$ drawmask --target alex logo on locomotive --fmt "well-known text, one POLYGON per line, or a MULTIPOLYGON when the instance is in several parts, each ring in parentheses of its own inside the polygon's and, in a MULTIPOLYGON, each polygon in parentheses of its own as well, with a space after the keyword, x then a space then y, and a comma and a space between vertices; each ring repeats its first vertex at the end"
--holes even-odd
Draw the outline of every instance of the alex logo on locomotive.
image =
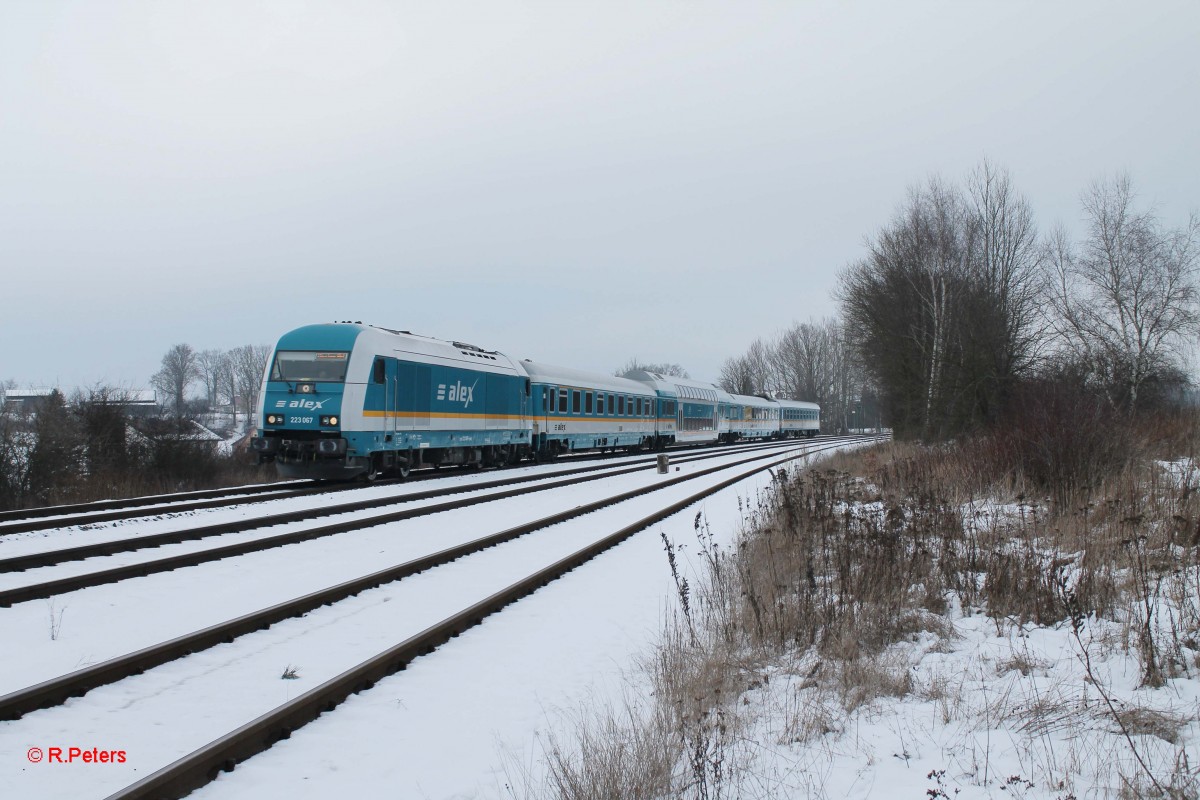
POLYGON ((454 402, 461 402, 464 407, 468 407, 473 400, 473 392, 478 383, 478 379, 474 384, 468 386, 460 382, 456 382, 448 386, 445 384, 439 384, 437 390, 437 399, 440 401, 446 400, 454 402))
POLYGON ((275 404, 275 408, 298 408, 308 410, 320 410, 327 401, 332 398, 327 398, 320 401, 304 400, 278 400, 275 404))

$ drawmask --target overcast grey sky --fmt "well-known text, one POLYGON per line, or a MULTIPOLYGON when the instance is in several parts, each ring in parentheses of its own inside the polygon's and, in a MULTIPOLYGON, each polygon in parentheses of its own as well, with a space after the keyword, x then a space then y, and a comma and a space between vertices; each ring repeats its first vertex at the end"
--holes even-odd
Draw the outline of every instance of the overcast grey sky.
POLYGON ((795 321, 831 315, 836 272, 862 254, 862 240, 886 222, 910 185, 936 173, 957 181, 984 156, 1009 169, 1046 228, 1057 221, 1078 225, 1078 193, 1093 179, 1123 169, 1172 225, 1200 204, 1200 1, 1124 3, 494 2, 71 2, 0 0, 0 377, 28 384, 144 386, 170 344, 186 342, 199 349, 266 343, 302 323, 352 319, 472 342, 523 357, 609 372, 629 357, 682 362, 695 377, 714 379, 722 360, 795 321))

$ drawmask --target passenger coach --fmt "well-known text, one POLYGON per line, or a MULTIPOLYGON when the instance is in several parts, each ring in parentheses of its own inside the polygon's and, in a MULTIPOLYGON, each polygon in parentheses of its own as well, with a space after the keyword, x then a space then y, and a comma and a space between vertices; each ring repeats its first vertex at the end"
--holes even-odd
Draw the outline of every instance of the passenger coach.
POLYGON ((782 436, 793 438, 803 436, 810 438, 820 434, 820 406, 810 402, 791 400, 776 400, 780 410, 780 430, 782 436))
POLYGON ((720 395, 725 393, 713 384, 650 372, 639 370, 626 373, 625 377, 645 384, 653 389, 660 401, 659 434, 664 444, 708 444, 718 441, 718 407, 720 395))
POLYGON ((539 457, 554 458, 560 453, 578 450, 648 449, 656 445, 656 397, 654 391, 642 383, 627 379, 541 364, 527 360, 520 362, 532 381, 533 448, 539 457))
POLYGON ((723 393, 727 399, 721 403, 722 429, 722 440, 730 442, 741 440, 757 440, 781 437, 779 402, 765 397, 723 393))

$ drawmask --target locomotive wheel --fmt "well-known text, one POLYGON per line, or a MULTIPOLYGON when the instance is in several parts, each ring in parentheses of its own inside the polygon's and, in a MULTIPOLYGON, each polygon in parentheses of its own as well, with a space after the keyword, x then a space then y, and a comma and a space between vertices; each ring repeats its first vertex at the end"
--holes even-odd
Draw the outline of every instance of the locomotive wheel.
POLYGON ((396 470, 397 474, 400 479, 407 479, 411 472, 411 468, 410 464, 406 463, 401 465, 398 465, 396 470))

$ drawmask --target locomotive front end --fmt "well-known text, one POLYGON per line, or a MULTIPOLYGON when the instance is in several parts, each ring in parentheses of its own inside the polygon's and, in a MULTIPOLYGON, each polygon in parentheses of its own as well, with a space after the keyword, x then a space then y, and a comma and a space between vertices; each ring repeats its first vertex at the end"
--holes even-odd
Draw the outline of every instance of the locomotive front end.
POLYGON ((363 471, 355 459, 347 459, 347 441, 343 434, 343 401, 351 349, 293 349, 286 336, 276 351, 264 383, 259 433, 251 442, 259 463, 274 462, 281 477, 324 479, 346 479, 363 471))

